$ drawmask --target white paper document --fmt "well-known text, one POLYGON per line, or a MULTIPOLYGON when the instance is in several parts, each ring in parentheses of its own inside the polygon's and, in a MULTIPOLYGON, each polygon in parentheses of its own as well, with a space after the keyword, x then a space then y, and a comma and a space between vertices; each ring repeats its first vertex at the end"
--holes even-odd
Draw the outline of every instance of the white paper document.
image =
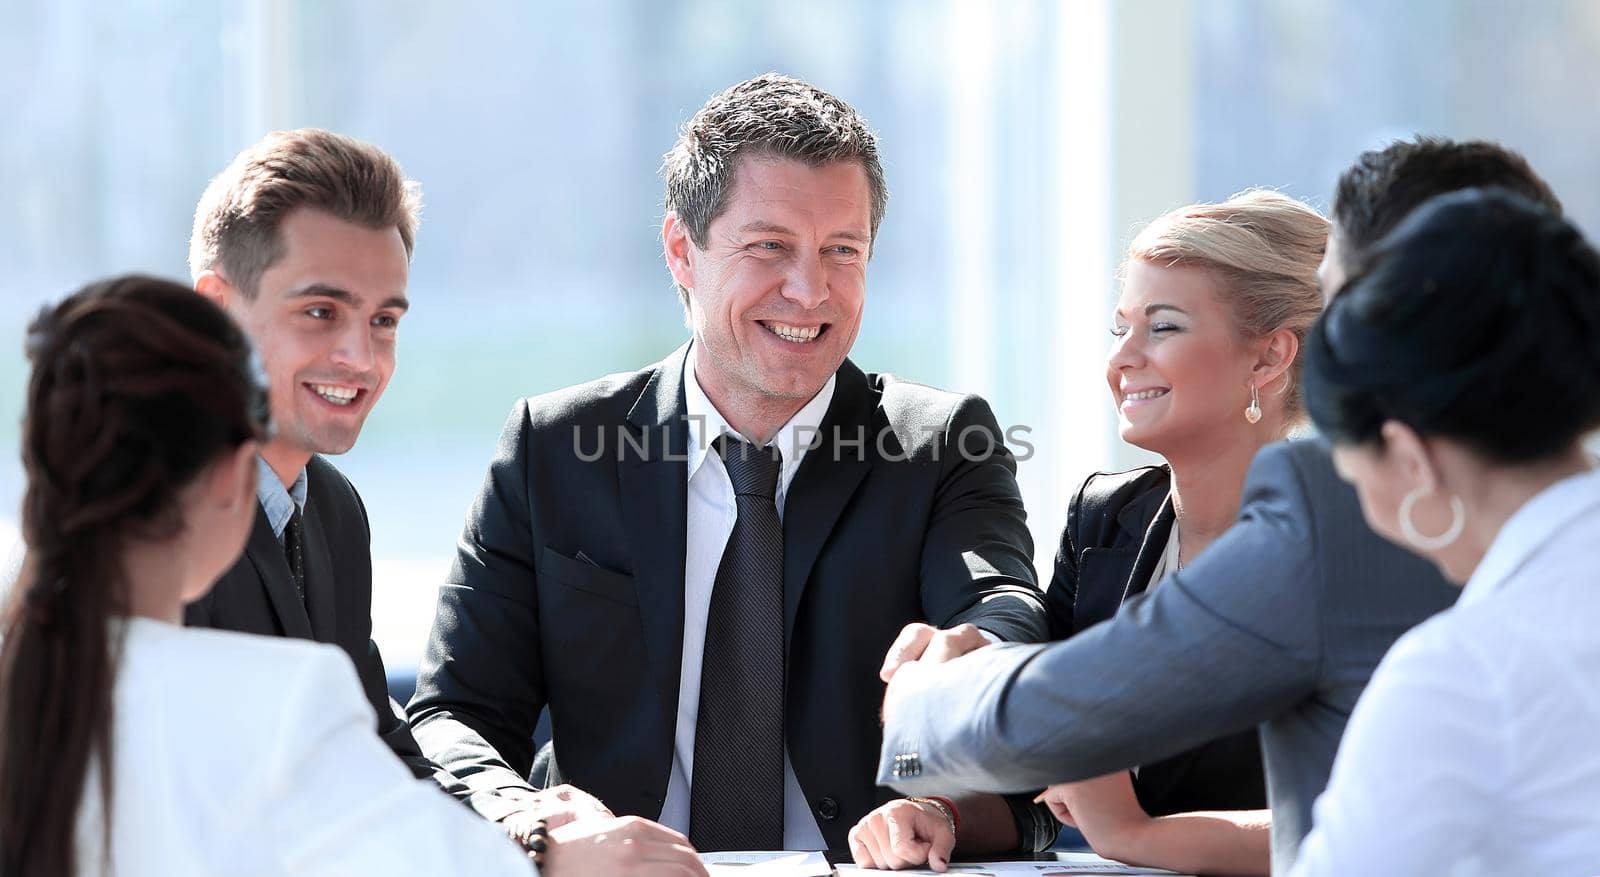
POLYGON ((1174 875, 1169 871, 1125 865, 1090 853, 1067 852, 1058 854, 1059 862, 1032 861, 952 863, 944 874, 930 870, 903 870, 895 871, 858 868, 852 865, 838 865, 837 872, 841 875, 883 875, 933 877, 1007 877, 1011 875, 1030 875, 1034 877, 1047 877, 1075 875, 1174 875))
POLYGON ((787 852, 732 851, 728 852, 703 853, 700 857, 712 877, 828 877, 835 872, 822 852, 787 852))

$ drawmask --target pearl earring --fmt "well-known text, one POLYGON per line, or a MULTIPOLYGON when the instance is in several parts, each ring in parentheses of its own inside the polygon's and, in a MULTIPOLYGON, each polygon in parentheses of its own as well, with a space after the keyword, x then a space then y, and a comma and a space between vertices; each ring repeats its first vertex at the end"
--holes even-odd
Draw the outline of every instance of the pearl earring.
POLYGON ((1262 412, 1259 403, 1258 388, 1252 383, 1251 388, 1251 400, 1250 405, 1244 410, 1244 416, 1248 423, 1253 424, 1257 423, 1261 420, 1262 412))

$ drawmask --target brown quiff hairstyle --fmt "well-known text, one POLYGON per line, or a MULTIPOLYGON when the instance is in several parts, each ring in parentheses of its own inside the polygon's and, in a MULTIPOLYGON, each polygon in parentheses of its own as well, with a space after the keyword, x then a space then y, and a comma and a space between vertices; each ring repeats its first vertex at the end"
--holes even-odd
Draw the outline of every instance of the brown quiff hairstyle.
POLYGON ((290 211, 304 207, 322 210, 342 220, 373 229, 396 227, 410 258, 421 209, 420 186, 406 178, 396 160, 372 144, 321 129, 309 128, 274 132, 238 154, 229 166, 211 180, 197 205, 188 258, 192 278, 215 269, 246 297, 255 297, 262 273, 283 255, 279 227, 290 211))
MULTIPOLYGON (((1173 210, 1152 222, 1133 241, 1127 258, 1165 267, 1202 267, 1217 277, 1216 292, 1232 314, 1235 329, 1242 338, 1260 338, 1284 328, 1293 332, 1303 349, 1306 335, 1324 306, 1316 274, 1326 246, 1329 222, 1305 203, 1272 190, 1249 189, 1218 203, 1195 204, 1173 210)), ((1299 377, 1301 364, 1299 355, 1288 371, 1282 396, 1288 422, 1304 419, 1299 377)))

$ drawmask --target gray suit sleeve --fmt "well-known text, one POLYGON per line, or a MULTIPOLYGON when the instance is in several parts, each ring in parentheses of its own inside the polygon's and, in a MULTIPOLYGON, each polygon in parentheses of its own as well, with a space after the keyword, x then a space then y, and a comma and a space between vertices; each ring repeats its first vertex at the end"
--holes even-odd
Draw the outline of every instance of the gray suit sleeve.
POLYGON ((1080 780, 1163 758, 1224 735, 1244 730, 1288 709, 1315 689, 1320 660, 1320 575, 1314 531, 1293 456, 1279 445, 1260 453, 1248 476, 1239 521, 1193 564, 1127 604, 1116 616, 1058 644, 991 646, 943 666, 923 668, 895 677, 885 706, 888 715, 877 781, 908 793, 1019 792, 1059 782, 1080 780))

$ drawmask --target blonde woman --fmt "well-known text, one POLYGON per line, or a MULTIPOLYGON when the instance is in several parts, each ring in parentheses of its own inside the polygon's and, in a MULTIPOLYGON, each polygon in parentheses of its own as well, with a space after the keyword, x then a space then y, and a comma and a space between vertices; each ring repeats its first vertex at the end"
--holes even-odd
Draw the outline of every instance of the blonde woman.
MULTIPOLYGON (((1276 192, 1252 189, 1219 203, 1182 207, 1152 222, 1131 245, 1111 329, 1114 339, 1105 372, 1124 441, 1162 456, 1164 465, 1089 477, 1074 494, 1047 598, 1054 637, 1069 638, 1118 612, 1123 604, 1198 556, 1237 516, 1246 470, 1260 447, 1284 438, 1304 419, 1297 377, 1300 343, 1322 307, 1316 274, 1327 236, 1327 222, 1309 206, 1276 192)), ((1096 851, 1111 858, 1186 871, 1268 873, 1269 832, 1260 756, 1254 731, 1226 737, 1132 771, 1050 788, 1040 798, 1055 818, 1080 828, 1096 851)), ((1043 810, 1030 810, 1023 801, 983 796, 960 799, 904 799, 884 805, 863 819, 852 833, 852 849, 858 864, 897 867, 921 863, 889 838, 924 836, 934 839, 923 859, 942 869, 954 847, 953 823, 962 822, 960 853, 980 853, 1036 844, 1043 810)))

